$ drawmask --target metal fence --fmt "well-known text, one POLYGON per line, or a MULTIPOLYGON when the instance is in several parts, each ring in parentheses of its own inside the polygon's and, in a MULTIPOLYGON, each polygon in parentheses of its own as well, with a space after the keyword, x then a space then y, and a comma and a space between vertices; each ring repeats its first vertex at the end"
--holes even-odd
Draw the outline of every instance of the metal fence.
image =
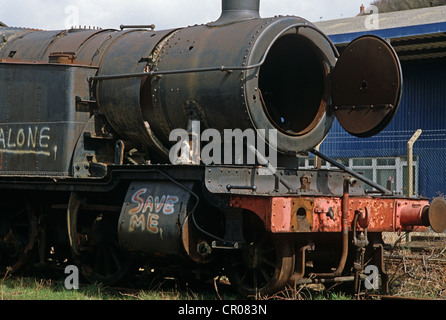
MULTIPOLYGON (((444 130, 428 130, 418 131, 419 136, 413 136, 418 130, 408 131, 388 131, 371 138, 365 139, 356 138, 343 133, 331 133, 320 146, 321 152, 356 171, 361 173, 367 178, 400 195, 425 197, 431 199, 446 194, 446 129, 444 130), (408 168, 413 167, 412 175, 408 168), (411 153, 412 148, 412 156, 408 158, 411 153)), ((315 167, 314 157, 301 160, 301 166, 306 168, 315 167)), ((334 167, 322 160, 321 164, 322 168, 334 167)), ((368 185, 367 189, 373 189, 368 185)))

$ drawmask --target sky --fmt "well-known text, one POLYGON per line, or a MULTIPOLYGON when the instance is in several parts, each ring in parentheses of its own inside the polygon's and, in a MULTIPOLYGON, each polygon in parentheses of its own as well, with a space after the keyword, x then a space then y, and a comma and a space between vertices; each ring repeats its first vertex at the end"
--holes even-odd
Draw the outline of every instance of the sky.
MULTIPOLYGON (((74 25, 79 26, 107 28, 118 28, 122 24, 142 24, 146 25, 155 24, 157 30, 188 26, 205 23, 216 20, 220 16, 221 8, 221 0, 14 0, 0 0, 0 21, 9 26, 37 28, 47 30, 56 30, 68 28, 74 25)), ((302 17, 312 22, 351 17, 359 13, 361 4, 368 6, 373 1, 365 0, 261 0, 260 9, 260 17, 269 17, 277 15, 293 15, 302 17)))

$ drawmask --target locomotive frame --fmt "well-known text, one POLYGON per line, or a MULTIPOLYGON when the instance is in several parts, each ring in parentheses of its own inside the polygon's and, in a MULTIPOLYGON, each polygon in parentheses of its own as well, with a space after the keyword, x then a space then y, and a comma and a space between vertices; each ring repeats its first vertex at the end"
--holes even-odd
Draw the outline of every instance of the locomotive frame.
POLYGON ((378 37, 366 36, 353 41, 341 56, 329 39, 306 20, 296 17, 259 18, 259 0, 234 1, 224 0, 222 15, 217 21, 204 25, 172 30, 158 31, 136 28, 118 30, 80 30, 46 31, 1 27, 0 60, 0 109, 0 188, 3 208, 0 212, 0 264, 3 272, 14 273, 32 263, 69 260, 76 264, 87 279, 111 284, 121 280, 140 266, 149 266, 162 272, 206 278, 225 273, 238 291, 247 296, 272 294, 290 283, 354 281, 356 290, 366 277, 365 266, 373 264, 379 269, 383 291, 388 285, 384 266, 382 232, 424 230, 428 227, 439 233, 446 229, 446 200, 437 197, 431 204, 427 199, 398 196, 320 153, 315 148, 326 136, 335 117, 348 132, 359 137, 371 136, 384 129, 398 109, 402 77, 398 59, 391 46, 378 37), (278 132, 277 142, 264 135, 259 137, 281 155, 272 174, 264 174, 265 158, 257 157, 258 163, 214 164, 169 162, 169 132, 182 127, 194 140, 191 124, 194 120, 219 132, 228 128, 246 130, 273 129, 278 132), (309 152, 331 163, 340 170, 300 170, 297 160, 309 152), (376 188, 372 194, 364 192, 364 183, 376 188), (356 73, 351 62, 362 67, 356 73))

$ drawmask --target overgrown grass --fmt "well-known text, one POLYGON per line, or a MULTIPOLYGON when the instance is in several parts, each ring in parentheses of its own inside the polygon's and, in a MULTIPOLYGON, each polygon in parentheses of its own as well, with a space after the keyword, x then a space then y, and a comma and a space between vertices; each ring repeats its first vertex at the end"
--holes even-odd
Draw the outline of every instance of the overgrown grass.
POLYGON ((66 290, 62 283, 54 282, 51 280, 22 277, 5 279, 0 281, 0 299, 3 300, 97 300, 106 299, 109 297, 101 291, 101 286, 92 285, 84 288, 81 290, 66 290))
POLYGON ((235 300, 241 298, 226 285, 218 291, 211 285, 206 285, 198 287, 179 286, 173 280, 167 280, 163 282, 157 282, 156 285, 143 286, 143 289, 108 287, 98 284, 80 285, 80 288, 75 290, 69 290, 65 288, 63 281, 56 281, 49 279, 40 279, 33 277, 10 277, 0 280, 0 300, 220 300, 235 300))
MULTIPOLYGON (((43 273, 39 271, 29 276, 9 276, 0 280, 0 300, 226 300, 240 300, 245 298, 238 295, 224 279, 199 284, 195 283, 188 284, 180 283, 174 279, 144 278, 139 278, 131 285, 120 288, 114 287, 107 287, 100 284, 82 284, 78 290, 67 290, 64 285, 64 274, 56 271, 56 276, 43 273)), ((433 245, 429 245, 430 251, 415 252, 396 246, 386 260, 386 267, 389 277, 389 294, 401 297, 413 298, 446 299, 446 242, 437 242, 433 245)), ((260 298, 262 300, 356 300, 357 296, 320 285, 305 285, 294 288, 289 287, 272 296, 260 298)))
POLYGON ((264 299, 269 300, 273 299, 274 300, 354 300, 355 298, 353 295, 329 289, 328 290, 322 285, 312 284, 295 287, 288 287, 281 291, 269 297, 262 298, 264 299))
POLYGON ((388 258, 386 267, 390 278, 389 290, 390 288, 390 294, 405 297, 442 300, 446 300, 446 240, 444 238, 431 242, 427 241, 422 245, 423 250, 419 249, 415 251, 407 249, 405 246, 396 246, 388 258))
MULTIPOLYGON (((63 281, 56 281, 49 279, 39 279, 31 277, 11 277, 9 278, 0 280, 0 300, 165 300, 240 300, 245 299, 239 295, 229 286, 221 283, 217 286, 210 284, 194 287, 179 286, 172 281, 168 281, 165 283, 159 283, 151 288, 137 289, 106 287, 100 284, 81 285, 79 289, 75 290, 67 290, 64 286, 63 281)), ((259 299, 263 300, 351 300, 355 298, 346 294, 316 289, 310 285, 297 288, 288 288, 272 296, 259 299)))

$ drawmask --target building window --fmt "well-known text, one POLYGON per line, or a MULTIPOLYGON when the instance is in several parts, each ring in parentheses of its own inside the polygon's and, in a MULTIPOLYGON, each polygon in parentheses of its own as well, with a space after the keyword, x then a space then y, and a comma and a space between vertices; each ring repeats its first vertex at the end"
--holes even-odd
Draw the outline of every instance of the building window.
MULTIPOLYGON (((403 156, 399 157, 373 158, 348 158, 334 159, 338 162, 352 169, 357 172, 362 174, 367 178, 382 186, 383 187, 388 188, 397 193, 407 195, 408 191, 407 182, 408 184, 407 157, 403 156)), ((413 190, 415 194, 418 194, 418 158, 414 156, 413 167, 414 176, 413 183, 413 190)), ((313 158, 307 158, 302 165, 301 169, 312 169, 315 167, 313 158)), ((322 160, 321 165, 321 169, 332 169, 336 167, 322 160)), ((374 188, 365 184, 365 190, 371 191, 374 188)))

